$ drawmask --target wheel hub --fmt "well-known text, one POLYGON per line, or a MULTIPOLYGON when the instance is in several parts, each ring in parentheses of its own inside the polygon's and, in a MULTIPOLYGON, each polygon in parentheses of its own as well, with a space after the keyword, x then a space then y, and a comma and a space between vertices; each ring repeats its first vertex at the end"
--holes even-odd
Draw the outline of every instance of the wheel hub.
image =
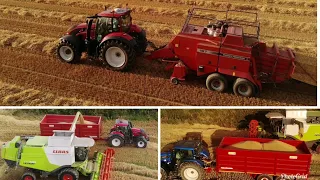
POLYGON ((142 147, 146 144, 142 141, 139 141, 138 143, 138 147, 142 147))
POLYGON ((109 47, 105 53, 105 58, 107 62, 111 67, 115 67, 118 68, 122 66, 126 63, 126 59, 127 59, 125 52, 121 48, 117 47, 109 47))
POLYGON ((24 179, 25 180, 33 180, 33 177, 29 176, 25 176, 24 179))
POLYGON ((68 174, 66 174, 63 176, 63 180, 73 180, 73 179, 72 175, 68 174))
POLYGON ((215 88, 219 88, 221 86, 221 82, 219 80, 215 80, 212 82, 212 86, 215 88))
POLYGON ((116 138, 112 140, 112 145, 116 147, 119 146, 120 146, 121 142, 119 139, 116 138))
POLYGON ((74 57, 74 53, 72 49, 70 48, 72 47, 66 46, 62 46, 61 48, 60 46, 59 53, 60 56, 64 61, 68 62, 72 61, 74 57))
POLYGON ((188 168, 184 170, 184 176, 189 180, 197 180, 199 177, 199 173, 193 168, 188 168))
POLYGON ((244 85, 240 85, 239 88, 240 92, 245 93, 248 91, 248 87, 244 85))

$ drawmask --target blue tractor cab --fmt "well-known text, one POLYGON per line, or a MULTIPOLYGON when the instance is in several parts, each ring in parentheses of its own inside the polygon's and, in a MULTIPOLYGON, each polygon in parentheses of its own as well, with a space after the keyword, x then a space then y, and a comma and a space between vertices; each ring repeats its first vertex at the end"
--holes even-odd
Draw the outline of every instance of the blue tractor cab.
POLYGON ((210 159, 210 155, 207 146, 203 145, 202 140, 181 140, 176 142, 168 144, 161 151, 161 179, 167 179, 169 176, 180 177, 184 180, 199 180, 204 178, 205 174, 204 168, 212 165, 212 160, 210 159))

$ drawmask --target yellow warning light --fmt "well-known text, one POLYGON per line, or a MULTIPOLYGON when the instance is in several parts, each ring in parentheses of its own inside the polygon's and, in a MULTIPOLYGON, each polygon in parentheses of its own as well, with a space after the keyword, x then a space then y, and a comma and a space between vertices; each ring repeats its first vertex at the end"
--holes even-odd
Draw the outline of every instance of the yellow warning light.
POLYGON ((235 72, 233 72, 233 76, 235 76, 235 72))
POLYGON ((179 44, 175 44, 175 47, 179 47, 179 44))

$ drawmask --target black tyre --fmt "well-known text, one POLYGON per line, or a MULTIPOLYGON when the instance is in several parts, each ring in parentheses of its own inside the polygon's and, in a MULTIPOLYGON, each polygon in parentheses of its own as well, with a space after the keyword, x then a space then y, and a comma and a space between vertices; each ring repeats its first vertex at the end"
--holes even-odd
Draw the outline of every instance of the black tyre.
POLYGON ((127 70, 133 62, 135 59, 135 50, 131 47, 120 41, 114 40, 109 40, 103 44, 101 49, 100 52, 100 57, 106 64, 109 70, 110 69, 116 71, 120 71, 127 70))
POLYGON ((108 142, 109 146, 114 147, 122 147, 124 144, 124 140, 121 136, 115 135, 111 136, 108 140, 108 142))
POLYGON ((263 174, 262 174, 258 176, 257 179, 258 180, 273 180, 273 177, 269 175, 263 174))
POLYGON ((76 63, 80 61, 81 56, 81 52, 80 52, 76 49, 75 45, 74 45, 70 42, 66 40, 62 39, 57 47, 57 55, 60 60, 60 61, 68 63, 76 63))
POLYGON ((255 86, 249 81, 245 79, 239 78, 234 82, 233 89, 234 94, 241 96, 247 97, 251 97, 254 96, 255 92, 255 86))
POLYGON ((147 140, 143 137, 139 137, 137 138, 135 143, 137 148, 146 148, 147 144, 147 140))
POLYGON ((228 83, 226 79, 223 75, 216 73, 212 73, 214 74, 209 75, 206 80, 206 87, 210 90, 214 91, 223 92, 227 89, 228 83))
POLYGON ((67 169, 63 169, 58 175, 58 180, 78 180, 79 178, 79 172, 76 170, 72 168, 65 168, 67 169))
POLYGON ((172 78, 171 81, 172 84, 177 85, 178 85, 180 81, 179 80, 178 78, 172 78))
POLYGON ((35 173, 31 172, 25 172, 22 176, 21 180, 36 180, 36 176, 35 173))
POLYGON ((179 176, 184 180, 191 180, 189 179, 196 180, 201 180, 205 178, 205 173, 203 167, 202 167, 195 163, 190 162, 186 162, 182 164, 181 165, 179 168, 179 176))
POLYGON ((87 149, 83 147, 79 147, 75 149, 75 153, 76 157, 75 156, 76 161, 85 161, 87 158, 88 153, 88 149, 87 149))
POLYGON ((168 173, 164 170, 166 169, 161 168, 161 174, 160 179, 163 180, 167 180, 168 178, 168 173))
POLYGON ((148 45, 148 43, 146 37, 146 33, 143 29, 140 33, 131 33, 130 35, 135 39, 137 43, 136 52, 137 56, 140 56, 145 52, 148 45))

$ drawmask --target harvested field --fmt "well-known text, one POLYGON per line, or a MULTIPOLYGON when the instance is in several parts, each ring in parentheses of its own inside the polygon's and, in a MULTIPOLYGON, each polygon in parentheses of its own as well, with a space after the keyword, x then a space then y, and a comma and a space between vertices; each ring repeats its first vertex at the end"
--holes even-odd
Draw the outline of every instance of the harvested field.
MULTIPOLYGON (((58 39, 72 25, 84 22, 86 17, 100 12, 104 6, 111 7, 123 6, 128 3, 133 12, 134 23, 146 29, 149 39, 159 46, 168 43, 173 36, 179 32, 187 14, 187 10, 194 1, 180 0, 142 0, 138 1, 128 0, 112 1, 95 0, 91 1, 83 0, 0 0, 0 32, 2 36, 0 43, 1 66, 0 71, 0 86, 6 86, 5 91, 11 93, 12 97, 0 92, 0 105, 7 105, 136 105, 174 105, 178 106, 189 105, 233 105, 237 106, 252 105, 262 106, 267 105, 281 106, 286 105, 316 105, 316 96, 305 93, 289 92, 285 90, 275 89, 271 86, 265 86, 260 98, 244 98, 235 96, 231 92, 223 94, 211 92, 205 88, 205 79, 198 79, 191 76, 182 85, 174 86, 169 82, 170 72, 164 70, 165 65, 154 62, 149 62, 142 58, 138 58, 133 68, 128 72, 115 72, 107 70, 99 63, 87 61, 84 55, 80 64, 76 65, 61 63, 54 55, 58 39), (42 96, 49 101, 38 98, 42 96), (17 102, 11 99, 19 99, 17 102)), ((214 1, 196 0, 197 6, 218 9, 229 8, 239 10, 250 10, 259 12, 261 24, 261 39, 269 45, 276 41, 280 46, 291 47, 297 52, 297 65, 294 78, 316 86, 317 61, 316 26, 316 1, 277 0, 267 1, 250 0, 214 1)), ((237 16, 236 19, 243 20, 248 20, 248 16, 237 16)))
MULTIPOLYGON (((157 179, 158 173, 158 158, 157 143, 158 145, 157 121, 134 121, 133 124, 137 127, 143 128, 150 135, 150 141, 146 149, 140 149, 128 146, 116 149, 113 169, 112 174, 112 179, 126 179, 139 180, 141 179, 146 180, 157 179)), ((10 140, 17 135, 36 135, 40 134, 39 125, 42 115, 22 114, 13 115, 11 111, 1 110, 0 113, 0 144, 10 140)), ((8 174, 4 174, 6 167, 6 165, 2 159, 0 159, 0 180, 19 180, 24 171, 23 168, 13 169, 8 172, 8 174)), ((105 141, 97 141, 95 145, 91 150, 91 157, 95 150, 102 151, 106 149, 107 145, 105 141)), ((114 123, 114 120, 107 120, 103 122, 104 132, 108 132, 114 123)), ((48 180, 54 180, 57 179, 53 177, 48 180)), ((86 179, 81 177, 81 180, 86 179)))

